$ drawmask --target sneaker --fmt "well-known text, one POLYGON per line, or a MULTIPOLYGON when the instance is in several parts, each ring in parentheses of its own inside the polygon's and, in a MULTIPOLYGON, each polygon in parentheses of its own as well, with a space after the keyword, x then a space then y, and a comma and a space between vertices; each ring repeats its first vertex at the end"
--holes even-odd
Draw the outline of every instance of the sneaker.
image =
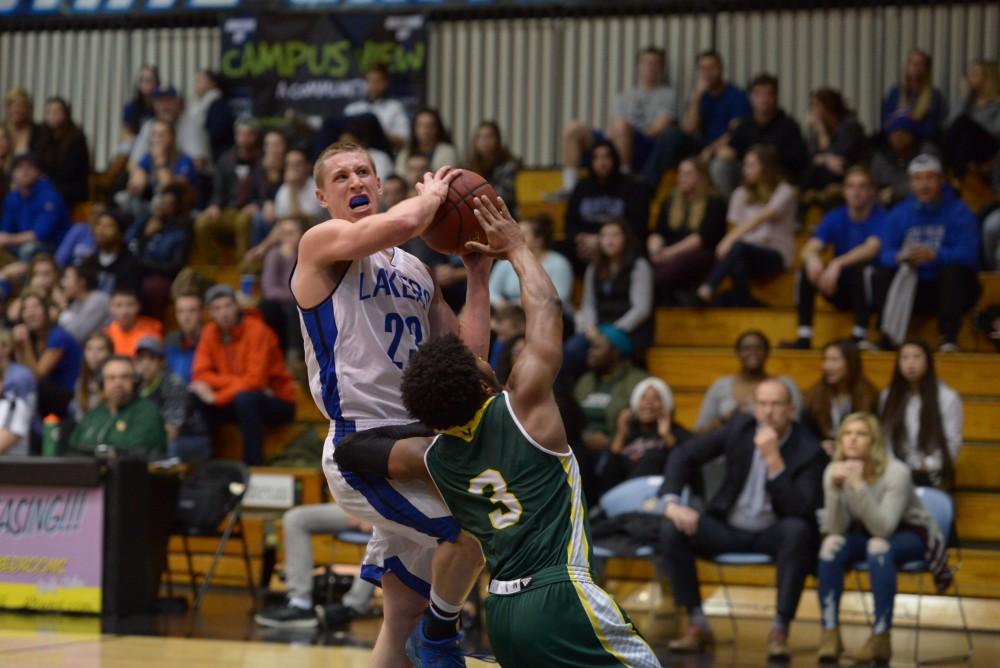
POLYGON ((313 610, 285 604, 285 605, 273 607, 255 615, 254 619, 258 625, 271 628, 315 628, 318 623, 317 616, 313 610))
POLYGON ((784 661, 788 659, 790 655, 788 643, 788 635, 787 631, 776 629, 771 629, 767 639, 767 657, 769 661, 784 661))
POLYGON ((342 627, 346 625, 353 620, 363 616, 360 612, 348 606, 339 603, 327 605, 316 605, 314 609, 316 617, 320 626, 325 629, 332 629, 342 627))
POLYGON ((807 350, 811 349, 811 339, 802 337, 800 337, 794 340, 784 340, 779 342, 779 348, 784 349, 792 349, 807 350))
POLYGON ((415 668, 462 668, 466 666, 465 658, 466 654, 461 650, 462 633, 460 632, 453 636, 442 640, 432 641, 426 638, 424 631, 426 620, 422 619, 407 641, 405 647, 406 654, 415 668))
POLYGON ((952 342, 945 342, 940 345, 939 350, 940 353, 956 353, 960 352, 960 348, 956 343, 952 342))

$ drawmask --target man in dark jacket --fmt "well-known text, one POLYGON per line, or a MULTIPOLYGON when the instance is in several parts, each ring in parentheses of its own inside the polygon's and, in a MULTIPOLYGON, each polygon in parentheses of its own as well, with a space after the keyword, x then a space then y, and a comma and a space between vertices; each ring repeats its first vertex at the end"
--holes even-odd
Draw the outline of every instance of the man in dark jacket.
POLYGON ((741 163, 749 149, 758 144, 772 146, 776 149, 785 177, 795 182, 808 165, 808 149, 798 123, 778 106, 778 79, 770 74, 760 74, 754 78, 750 85, 749 96, 752 112, 751 116, 741 120, 737 126, 728 133, 727 138, 717 151, 710 165, 712 178, 717 187, 728 197, 739 184, 741 163))
POLYGON ((677 605, 686 608, 689 620, 687 634, 669 644, 673 652, 700 652, 712 643, 712 634, 702 608, 694 558, 709 557, 728 552, 752 552, 769 554, 775 561, 777 573, 777 612, 767 642, 768 659, 779 659, 788 657, 788 627, 795 614, 806 577, 816 559, 818 540, 816 512, 822 505, 822 476, 828 460, 815 437, 792 420, 795 411, 788 388, 778 379, 768 379, 756 387, 754 414, 735 418, 723 428, 695 439, 679 447, 668 459, 661 493, 666 499, 666 518, 661 527, 659 551, 663 558, 659 565, 669 577, 677 605), (721 455, 725 456, 726 472, 722 485, 703 513, 680 503, 682 488, 694 480, 700 466, 721 455))

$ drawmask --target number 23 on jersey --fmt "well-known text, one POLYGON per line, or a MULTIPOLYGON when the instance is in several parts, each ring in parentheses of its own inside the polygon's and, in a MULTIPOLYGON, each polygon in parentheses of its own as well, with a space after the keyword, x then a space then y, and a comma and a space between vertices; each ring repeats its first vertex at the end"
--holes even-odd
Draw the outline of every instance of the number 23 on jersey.
POLYGON ((507 490, 507 483, 502 474, 494 469, 488 469, 470 480, 468 491, 472 494, 486 496, 488 488, 492 493, 489 497, 489 501, 500 506, 487 515, 494 529, 501 530, 514 525, 519 521, 523 511, 521 504, 514 494, 507 490))

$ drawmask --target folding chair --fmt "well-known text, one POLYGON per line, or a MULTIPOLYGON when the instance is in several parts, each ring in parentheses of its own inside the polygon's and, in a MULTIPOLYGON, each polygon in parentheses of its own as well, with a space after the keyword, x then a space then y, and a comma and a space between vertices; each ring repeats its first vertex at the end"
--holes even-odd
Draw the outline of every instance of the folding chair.
MULTIPOLYGON (((923 578, 919 576, 929 572, 928 564, 922 559, 900 565, 899 572, 917 575, 918 589, 916 624, 913 645, 914 664, 918 666, 960 662, 971 660, 973 653, 973 644, 957 580, 957 572, 952 584, 954 589, 967 647, 965 654, 939 657, 923 661, 919 657, 919 639, 922 628, 920 622, 923 593, 923 578)), ((943 491, 930 487, 917 487, 917 494, 937 524, 945 540, 950 542, 953 533, 954 505, 950 496, 943 491)), ((854 564, 852 568, 855 572, 855 581, 859 593, 863 593, 860 572, 868 570, 868 563, 863 561, 854 564)), ((955 542, 958 560, 954 570, 959 570, 962 562, 961 551, 956 538, 955 542)), ((864 613, 867 623, 872 623, 866 601, 862 595, 864 613)))
POLYGON ((215 527, 211 528, 178 524, 172 532, 181 536, 187 565, 187 570, 194 598, 193 611, 198 611, 229 539, 234 538, 239 541, 246 574, 246 581, 254 611, 257 605, 257 593, 253 578, 251 562, 242 519, 242 506, 249 479, 249 472, 245 464, 235 461, 218 460, 205 463, 199 470, 199 475, 229 480, 228 489, 230 497, 226 505, 226 519, 222 531, 215 527), (198 587, 198 579, 201 575, 194 570, 189 541, 193 537, 217 537, 219 541, 209 568, 198 587))

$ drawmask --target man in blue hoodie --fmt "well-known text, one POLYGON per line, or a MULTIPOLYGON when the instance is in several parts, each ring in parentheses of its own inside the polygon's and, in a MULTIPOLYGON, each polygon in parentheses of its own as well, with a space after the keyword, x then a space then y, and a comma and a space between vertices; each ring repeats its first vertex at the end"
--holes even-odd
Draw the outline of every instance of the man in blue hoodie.
POLYGON ((28 260, 36 253, 42 251, 53 252, 72 223, 63 199, 49 180, 42 175, 32 154, 21 154, 14 158, 12 168, 12 188, 3 201, 2 219, 0 219, 0 248, 24 261, 28 260))
MULTIPOLYGON (((908 170, 912 195, 891 210, 886 219, 879 261, 880 267, 875 271, 874 288, 876 306, 881 314, 893 277, 904 263, 915 271, 917 278, 914 306, 918 310, 937 314, 940 318, 941 352, 954 352, 958 350, 957 339, 963 313, 972 307, 978 299, 980 288, 976 271, 979 254, 978 224, 974 215, 950 188, 945 188, 942 166, 937 157, 922 153, 911 161, 908 170)), ((884 342, 887 323, 881 322, 884 342)))

